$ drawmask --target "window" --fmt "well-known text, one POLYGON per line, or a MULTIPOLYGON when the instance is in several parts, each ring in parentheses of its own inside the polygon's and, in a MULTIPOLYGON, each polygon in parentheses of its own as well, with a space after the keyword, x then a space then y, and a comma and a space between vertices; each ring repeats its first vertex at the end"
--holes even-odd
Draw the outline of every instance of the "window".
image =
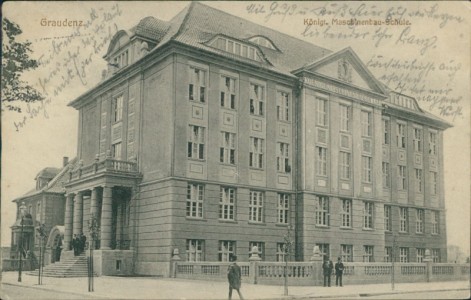
POLYGON ((236 254, 235 250, 236 248, 236 242, 234 241, 219 241, 219 245, 218 252, 219 261, 228 262, 229 262, 229 257, 236 254))
POLYGON ((204 261, 204 240, 195 240, 191 239, 186 241, 186 247, 187 261, 194 262, 204 261))
POLYGON ((329 226, 330 222, 329 201, 328 197, 324 196, 317 196, 316 199, 316 225, 321 226, 329 226))
POLYGON ((416 259, 417 263, 422 263, 425 256, 425 248, 417 248, 416 251, 416 259))
POLYGON ((373 229, 374 225, 373 221, 374 219, 374 203, 364 201, 363 220, 364 218, 363 228, 368 229, 373 229))
POLYGON ((235 164, 235 150, 236 148, 235 143, 236 137, 235 133, 223 132, 221 132, 221 137, 220 158, 220 162, 222 163, 231 164, 235 164))
POLYGON ((117 55, 114 59, 114 66, 118 67, 116 68, 121 68, 127 66, 128 64, 128 52, 127 50, 117 55))
POLYGON ((374 262, 374 246, 365 245, 363 248, 364 252, 363 257, 363 262, 374 262))
POLYGON ((353 262, 353 245, 349 245, 343 244, 341 246, 341 257, 343 262, 353 262))
POLYGON ((408 263, 409 261, 409 248, 404 247, 400 247, 399 250, 400 258, 400 262, 403 263, 408 263))
POLYGON ((363 165, 362 172, 362 181, 365 183, 371 183, 372 181, 372 158, 367 156, 362 156, 362 167, 363 165))
POLYGON ((361 120, 362 132, 362 136, 371 137, 372 135, 372 113, 368 111, 361 111, 361 120))
POLYGON ((277 153, 277 171, 280 172, 287 173, 291 171, 291 169, 289 161, 289 144, 285 143, 277 143, 278 150, 277 153))
POLYGON ((385 205, 384 208, 384 216, 385 230, 388 231, 392 231, 392 218, 391 211, 392 213, 391 206, 385 205))
POLYGON ((188 184, 187 189, 187 197, 186 216, 189 217, 198 218, 202 218, 203 216, 203 196, 204 192, 203 185, 199 184, 188 184))
POLYGON ((36 221, 40 222, 41 220, 41 202, 38 201, 37 203, 36 212, 36 221))
POLYGON ((219 213, 219 219, 226 220, 235 220, 235 190, 234 188, 222 187, 220 191, 219 213))
POLYGON ((322 176, 327 176, 327 148, 323 147, 316 147, 316 153, 317 157, 316 164, 317 166, 316 171, 317 175, 322 176))
POLYGON ((393 247, 385 247, 384 263, 385 262, 392 262, 393 257, 392 248, 393 247))
POLYGON ((398 188, 399 190, 403 190, 407 189, 407 179, 406 166, 398 166, 398 188))
POLYGON ((416 209, 416 233, 424 233, 424 210, 420 209, 416 209))
POLYGON ((422 193, 422 170, 420 169, 415 169, 415 175, 416 179, 415 184, 415 191, 418 193, 422 193))
POLYGON ((349 227, 349 229, 352 225, 352 200, 350 199, 341 199, 342 203, 341 212, 341 227, 349 227))
POLYGON ((317 101, 317 125, 324 126, 328 126, 328 107, 327 100, 318 98, 317 101))
POLYGON ((261 192, 255 191, 251 191, 250 194, 249 215, 249 221, 251 222, 255 222, 259 223, 263 222, 263 193, 261 192))
POLYGON ((206 85, 206 71, 192 67, 190 67, 189 82, 189 100, 194 101, 203 102, 204 104, 206 95, 205 91, 206 85))
POLYGON ((437 187, 438 179, 437 172, 431 171, 430 174, 431 184, 430 182, 431 193, 432 195, 436 195, 438 190, 437 187))
POLYGON ((259 51, 254 47, 249 46, 245 44, 222 37, 218 37, 211 45, 212 46, 227 52, 232 53, 236 55, 251 59, 251 60, 262 61, 259 51))
POLYGON ((204 146, 205 142, 204 131, 204 127, 195 126, 193 125, 189 125, 188 140, 188 158, 199 159, 204 159, 204 146))
POLYGON ((111 151, 112 153, 112 158, 118 160, 122 159, 121 158, 122 150, 122 144, 123 143, 119 142, 114 144, 113 143, 111 151))
POLYGON ((432 259, 434 263, 438 263, 441 262, 440 251, 440 249, 432 249, 431 253, 432 259))
POLYGON ((265 115, 264 114, 264 87, 260 85, 252 84, 251 82, 250 87, 250 114, 261 116, 265 115))
POLYGON ((408 232, 408 208, 404 207, 400 207, 400 232, 408 232))
POLYGON ((271 41, 264 37, 260 36, 258 36, 250 38, 250 41, 261 46, 272 49, 273 50, 277 50, 276 48, 271 41))
POLYGON ((414 150, 417 152, 421 152, 422 150, 422 129, 418 128, 414 128, 414 150))
POLYGON ((350 108, 348 105, 340 104, 340 130, 345 132, 349 132, 350 130, 350 123, 351 117, 350 108))
POLYGON ((289 224, 289 202, 290 198, 288 194, 284 194, 278 193, 278 223, 283 224, 289 224))
POLYGON ((382 181, 383 188, 390 188, 390 170, 389 163, 387 162, 382 162, 382 167, 383 183, 382 181))
POLYGON ((438 211, 432 211, 432 229, 431 233, 434 234, 439 234, 439 220, 440 216, 438 211))
POLYGON ((289 94, 285 92, 281 91, 277 91, 277 119, 283 121, 289 121, 289 94))
POLYGON ((340 163, 340 175, 341 179, 349 180, 350 179, 351 167, 351 154, 347 152, 340 152, 340 159, 339 157, 340 163))
MULTIPOLYGON (((259 252, 259 256, 264 260, 265 248, 265 243, 263 242, 256 242, 252 241, 250 242, 249 243, 249 251, 247 252, 250 253, 251 252, 254 246, 257 246, 259 252)), ((250 254, 249 254, 249 258, 250 256, 250 254)))
POLYGON ((263 168, 263 164, 264 144, 264 140, 260 138, 251 137, 250 153, 249 158, 249 165, 250 167, 259 168, 263 168))
POLYGON ((429 132, 429 154, 432 155, 436 155, 437 153, 437 133, 435 132, 429 132))
POLYGON ((112 105, 113 113, 113 120, 115 123, 120 121, 122 120, 123 112, 123 97, 122 95, 113 99, 112 105))
POLYGON ((236 79, 229 77, 225 76, 221 76, 220 79, 220 101, 221 107, 229 108, 231 109, 235 109, 236 97, 236 79))
POLYGON ((284 262, 285 260, 285 254, 284 247, 285 247, 284 243, 277 243, 276 254, 276 261, 279 262, 284 262))
POLYGON ((382 120, 383 134, 383 144, 387 145, 388 143, 389 145, 390 137, 390 121, 388 119, 384 119, 382 120))
POLYGON ((321 243, 317 243, 316 246, 318 246, 321 254, 322 255, 326 257, 330 257, 330 246, 329 244, 321 243))
POLYGON ((406 125, 404 124, 398 123, 397 126, 397 147, 400 148, 405 149, 406 147, 406 125))

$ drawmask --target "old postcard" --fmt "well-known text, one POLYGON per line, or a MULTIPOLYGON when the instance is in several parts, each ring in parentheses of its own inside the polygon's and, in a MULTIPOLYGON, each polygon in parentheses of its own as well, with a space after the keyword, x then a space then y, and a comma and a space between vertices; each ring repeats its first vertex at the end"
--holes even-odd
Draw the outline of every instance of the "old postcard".
POLYGON ((427 299, 433 290, 447 298, 469 297, 470 221, 470 4, 465 1, 352 2, 314 1, 145 1, 23 2, 4 2, 2 13, 2 158, 1 205, 2 293, 15 300, 30 294, 40 298, 80 297, 122 299, 222 299, 229 298, 268 299, 290 296, 302 298, 388 295, 399 291, 398 297, 408 298, 410 291, 427 299))

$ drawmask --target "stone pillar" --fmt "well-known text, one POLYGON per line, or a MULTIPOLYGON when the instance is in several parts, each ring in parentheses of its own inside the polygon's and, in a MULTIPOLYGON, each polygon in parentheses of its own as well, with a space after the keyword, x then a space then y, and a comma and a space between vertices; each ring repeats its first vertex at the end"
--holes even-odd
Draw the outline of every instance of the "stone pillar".
POLYGON ((82 233, 83 226, 82 222, 83 208, 83 197, 81 192, 77 192, 75 196, 74 202, 74 206, 73 229, 73 235, 82 233))
POLYGON ((95 187, 91 189, 90 207, 90 220, 93 216, 97 217, 97 188, 95 187))
MULTIPOLYGON (((115 237, 117 242, 120 241, 121 244, 122 242, 122 225, 123 217, 122 219, 123 213, 123 203, 124 202, 120 201, 117 206, 117 210, 116 227, 116 237, 115 237)), ((117 243, 117 246, 118 248, 118 245, 122 245, 117 243)))
POLYGON ((103 187, 102 211, 101 216, 101 245, 100 249, 110 249, 111 245, 111 233, 112 225, 111 227, 112 217, 112 188, 107 186, 103 187))
POLYGON ((258 264, 258 262, 262 260, 259 254, 261 254, 257 246, 253 246, 251 251, 249 251, 250 256, 249 259, 250 266, 249 264, 250 272, 249 270, 250 278, 249 276, 250 283, 257 284, 258 264))
POLYGON ((179 255, 179 250, 180 249, 176 248, 173 250, 173 254, 171 260, 171 265, 170 278, 176 278, 177 276, 177 267, 178 261, 182 260, 181 259, 179 255))
POLYGON ((311 256, 310 261, 313 265, 312 280, 312 284, 315 286, 321 286, 323 282, 323 275, 322 264, 323 256, 322 256, 320 251, 319 246, 314 246, 313 251, 313 255, 311 256))
POLYGON ((64 224, 65 226, 64 239, 64 243, 63 247, 65 251, 70 250, 71 248, 72 235, 73 223, 73 202, 74 194, 68 194, 66 199, 65 216, 64 224))

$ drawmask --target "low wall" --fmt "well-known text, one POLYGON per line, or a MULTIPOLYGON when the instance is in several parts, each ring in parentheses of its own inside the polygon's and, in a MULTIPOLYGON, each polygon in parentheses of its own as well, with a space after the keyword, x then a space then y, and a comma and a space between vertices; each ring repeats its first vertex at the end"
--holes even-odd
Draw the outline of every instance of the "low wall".
MULTIPOLYGON (((127 276, 133 274, 132 251, 130 250, 93 250, 93 255, 94 269, 98 276, 104 275, 108 275, 127 276)), ((89 251, 86 251, 86 255, 89 256, 89 251)))
MULTIPOLYGON (((344 284, 366 284, 389 283, 394 279, 395 283, 442 281, 449 281, 470 280, 470 266, 465 264, 425 263, 344 263, 345 268, 343 278, 344 284)), ((279 262, 266 262, 257 261, 253 262, 237 262, 242 270, 243 281, 256 284, 283 285, 285 270, 288 278, 289 285, 310 286, 308 285, 319 286, 323 285, 323 275, 321 262, 291 262, 287 264, 279 262)), ((174 276, 179 278, 203 280, 222 281, 227 280, 226 274, 229 263, 217 262, 183 262, 179 261, 174 263, 174 276)), ((333 271, 332 279, 334 282, 335 276, 333 271)))
MULTIPOLYGON (((19 269, 19 259, 3 259, 2 262, 2 270, 3 272, 8 271, 18 271, 19 269)), ((22 271, 29 271, 34 270, 34 265, 31 261, 26 259, 27 260, 22 260, 22 271)))

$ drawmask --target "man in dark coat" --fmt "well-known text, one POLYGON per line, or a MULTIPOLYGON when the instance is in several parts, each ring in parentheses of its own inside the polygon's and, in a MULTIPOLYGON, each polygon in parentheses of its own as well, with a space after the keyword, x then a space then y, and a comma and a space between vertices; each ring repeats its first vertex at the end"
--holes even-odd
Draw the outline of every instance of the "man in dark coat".
POLYGON ((77 256, 78 254, 78 247, 79 247, 78 243, 78 239, 76 234, 74 234, 74 236, 72 240, 72 247, 74 252, 74 256, 77 256))
POLYGON ((241 271, 240 267, 236 264, 237 259, 237 255, 232 255, 229 260, 233 263, 229 265, 228 269, 227 274, 229 285, 229 300, 233 299, 232 298, 232 290, 235 289, 238 293, 240 299, 244 299, 240 291, 241 285, 241 271))
POLYGON ((341 288, 343 286, 342 283, 342 278, 343 274, 344 266, 341 260, 341 257, 338 257, 338 261, 335 265, 336 282, 336 286, 338 286, 340 283, 341 288))
POLYGON ((81 234, 80 238, 81 248, 81 252, 84 252, 86 244, 86 236, 82 234, 81 234))
POLYGON ((327 257, 326 257, 322 266, 323 270, 324 280, 324 287, 325 287, 328 285, 329 288, 331 285, 331 276, 333 268, 333 264, 331 260, 327 257))

